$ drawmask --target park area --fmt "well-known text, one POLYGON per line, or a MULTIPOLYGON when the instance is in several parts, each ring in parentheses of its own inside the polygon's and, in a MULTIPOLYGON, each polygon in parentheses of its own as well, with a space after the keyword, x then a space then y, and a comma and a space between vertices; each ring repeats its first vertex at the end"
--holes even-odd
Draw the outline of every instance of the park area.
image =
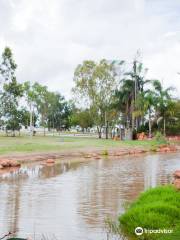
POLYGON ((66 0, 18 0, 0 0, 0 176, 0 240, 180 240, 180 64, 180 42, 179 19, 180 1, 144 0, 88 0, 84 1, 66 0))
POLYGON ((103 139, 99 139, 95 137, 91 137, 85 136, 87 137, 79 136, 66 136, 66 134, 61 135, 49 136, 37 136, 39 135, 33 137, 27 136, 13 137, 15 138, 2 136, 0 138, 0 155, 4 154, 29 153, 38 153, 64 152, 68 151, 69 153, 77 151, 78 152, 83 152, 97 150, 109 150, 117 148, 121 149, 126 148, 142 147, 148 150, 153 146, 157 146, 157 142, 154 140, 148 141, 150 140, 140 141, 124 141, 108 139, 109 140, 103 139))
POLYGON ((163 139, 163 143, 157 139, 145 140, 133 140, 121 141, 118 139, 98 139, 96 135, 91 135, 62 133, 60 134, 45 136, 40 135, 32 136, 24 135, 17 137, 8 137, 1 135, 0 138, 0 162, 1 170, 7 167, 8 170, 11 166, 13 167, 20 166, 20 164, 24 162, 45 161, 54 163, 55 159, 59 159, 63 158, 70 159, 78 157, 86 159, 91 158, 99 159, 104 156, 115 157, 126 155, 136 155, 149 152, 174 152, 178 151, 179 147, 178 141, 171 141, 171 144, 163 139))

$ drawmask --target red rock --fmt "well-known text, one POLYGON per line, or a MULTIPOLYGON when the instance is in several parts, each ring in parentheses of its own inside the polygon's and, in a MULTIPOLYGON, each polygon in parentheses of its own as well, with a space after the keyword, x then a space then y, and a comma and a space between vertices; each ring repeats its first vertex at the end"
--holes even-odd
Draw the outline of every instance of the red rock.
POLYGON ((10 160, 6 159, 2 160, 1 163, 2 167, 10 167, 11 165, 10 160))
POLYGON ((9 167, 20 167, 20 163, 18 163, 18 162, 14 160, 5 159, 0 161, 0 165, 4 168, 9 167))
POLYGON ((134 150, 130 150, 129 153, 130 154, 135 154, 135 151, 134 150))
POLYGON ((176 178, 180 179, 180 170, 176 170, 174 173, 175 180, 176 178))
POLYGON ((55 163, 55 160, 53 159, 48 159, 47 158, 46 163, 51 164, 55 163))
POLYGON ((126 155, 130 152, 123 151, 118 152, 114 153, 114 156, 121 156, 126 155))
POLYGON ((169 152, 171 150, 167 147, 160 147, 159 152, 169 152))
POLYGON ((178 151, 177 150, 176 146, 170 145, 169 147, 170 151, 174 152, 178 151))
POLYGON ((145 133, 143 132, 137 134, 137 139, 139 140, 143 140, 147 139, 147 137, 145 133))
POLYGON ((11 160, 10 165, 12 167, 20 167, 21 165, 21 164, 14 160, 11 160))
POLYGON ((169 146, 165 145, 161 145, 158 150, 160 152, 173 152, 177 151, 177 148, 175 146, 171 145, 169 146))
POLYGON ((144 153, 144 150, 138 149, 136 151, 135 149, 135 154, 139 154, 144 153))
POLYGON ((175 179, 174 181, 174 185, 176 188, 176 189, 180 190, 180 179, 175 179))
POLYGON ((93 153, 92 156, 93 157, 95 157, 100 156, 96 153, 93 153))
POLYGON ((160 150, 162 148, 165 148, 169 146, 167 144, 163 144, 159 146, 160 150))
POLYGON ((169 140, 172 141, 179 141, 180 140, 180 136, 170 136, 166 138, 169 140))

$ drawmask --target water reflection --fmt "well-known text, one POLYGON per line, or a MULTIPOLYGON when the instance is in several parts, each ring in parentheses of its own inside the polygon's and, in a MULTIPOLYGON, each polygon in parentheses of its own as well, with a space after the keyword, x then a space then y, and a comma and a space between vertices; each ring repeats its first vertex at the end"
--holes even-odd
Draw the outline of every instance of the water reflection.
POLYGON ((43 233, 50 234, 54 234, 60 239, 68 239, 72 240, 81 239, 94 239, 98 240, 105 239, 105 235, 103 231, 104 220, 108 215, 116 219, 118 214, 124 212, 124 205, 137 197, 139 193, 148 188, 161 184, 170 183, 172 179, 172 173, 175 169, 180 168, 179 154, 167 154, 165 155, 147 155, 135 157, 124 157, 120 159, 109 160, 109 159, 91 161, 87 162, 76 162, 64 161, 51 166, 41 165, 36 165, 24 166, 14 172, 8 173, 0 177, 0 234, 10 231, 17 231, 17 235, 26 236, 43 233))

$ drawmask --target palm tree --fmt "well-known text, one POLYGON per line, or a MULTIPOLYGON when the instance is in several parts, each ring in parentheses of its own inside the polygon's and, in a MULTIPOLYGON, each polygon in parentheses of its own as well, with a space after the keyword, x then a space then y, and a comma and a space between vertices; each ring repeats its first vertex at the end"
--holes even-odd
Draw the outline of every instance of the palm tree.
POLYGON ((132 122, 132 106, 133 100, 134 94, 133 96, 134 82, 131 80, 128 79, 124 80, 124 78, 121 82, 122 84, 119 91, 118 89, 115 93, 116 102, 116 106, 120 112, 122 112, 125 116, 125 122, 126 128, 129 128, 132 122))
POLYGON ((149 136, 151 139, 152 135, 152 126, 151 128, 152 124, 152 119, 151 121, 152 113, 152 109, 155 104, 154 96, 154 92, 150 90, 148 90, 145 95, 145 101, 148 112, 148 116, 149 128, 149 136))
POLYGON ((170 104, 171 104, 172 100, 171 93, 174 89, 173 87, 168 87, 170 88, 163 89, 163 87, 160 81, 159 80, 155 80, 153 81, 153 85, 155 92, 155 100, 156 104, 155 105, 157 116, 159 117, 157 121, 158 124, 162 119, 163 121, 163 129, 164 137, 166 134, 166 117, 168 113, 170 104))
POLYGON ((148 117, 149 133, 149 137, 153 136, 152 135, 152 116, 153 108, 155 104, 154 92, 148 89, 148 90, 145 91, 139 94, 136 104, 138 105, 138 110, 133 113, 138 117, 141 116, 143 119, 146 114, 149 116, 148 117))
POLYGON ((137 103, 138 99, 140 94, 143 94, 145 85, 151 81, 149 80, 147 80, 146 77, 147 69, 142 66, 144 65, 136 60, 133 61, 133 66, 131 71, 125 73, 125 78, 121 80, 122 84, 121 90, 124 94, 126 98, 126 102, 129 103, 130 108, 129 111, 131 118, 132 129, 134 129, 135 124, 136 126, 136 130, 143 121, 142 118, 142 116, 134 114, 140 111, 139 106, 137 103), (129 96, 126 95, 128 94, 129 96))

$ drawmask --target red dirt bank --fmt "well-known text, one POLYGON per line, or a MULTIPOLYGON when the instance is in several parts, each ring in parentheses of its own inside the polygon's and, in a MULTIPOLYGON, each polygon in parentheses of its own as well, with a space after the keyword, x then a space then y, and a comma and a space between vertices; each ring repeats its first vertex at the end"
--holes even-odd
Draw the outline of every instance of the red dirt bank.
MULTIPOLYGON (((34 162, 36 161, 41 162, 39 161, 46 163, 46 164, 55 162, 55 159, 65 159, 70 158, 68 159, 77 158, 83 158, 98 159, 102 158, 102 156, 114 157, 118 157, 128 155, 137 155, 149 152, 151 152, 152 150, 149 149, 145 150, 141 148, 123 149, 119 149, 115 148, 117 149, 113 149, 104 152, 101 150, 94 149, 81 151, 75 151, 77 152, 70 151, 62 153, 28 153, 26 155, 22 154, 18 154, 6 156, 1 156, 0 159, 0 173, 5 172, 2 170, 6 169, 10 169, 20 167, 22 163, 29 162, 34 162)), ((178 146, 170 145, 161 145, 161 146, 153 151, 158 152, 164 153, 167 152, 175 152, 179 150, 178 146)))

